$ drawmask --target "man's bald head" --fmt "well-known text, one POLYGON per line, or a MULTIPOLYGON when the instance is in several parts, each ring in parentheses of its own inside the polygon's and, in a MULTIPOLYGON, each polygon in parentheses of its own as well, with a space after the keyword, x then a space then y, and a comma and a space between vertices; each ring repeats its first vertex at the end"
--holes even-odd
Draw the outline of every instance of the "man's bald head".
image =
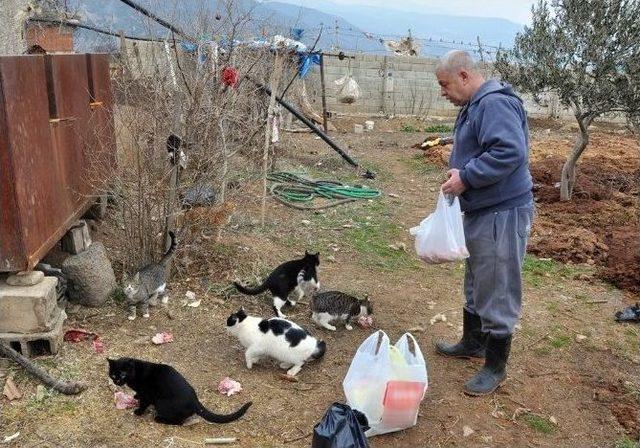
POLYGON ((436 72, 441 71, 452 73, 456 73, 462 70, 469 72, 479 72, 475 62, 468 52, 459 50, 452 50, 444 55, 440 60, 436 68, 436 72))
POLYGON ((458 107, 467 103, 484 82, 484 78, 472 57, 466 51, 455 50, 449 52, 442 57, 436 68, 436 74, 441 90, 441 95, 458 107))

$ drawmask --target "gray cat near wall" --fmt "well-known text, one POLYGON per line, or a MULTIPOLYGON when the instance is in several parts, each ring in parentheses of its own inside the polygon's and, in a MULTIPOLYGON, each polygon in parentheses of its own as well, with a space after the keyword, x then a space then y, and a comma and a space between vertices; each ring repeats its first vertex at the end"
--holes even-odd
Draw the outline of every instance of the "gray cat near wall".
POLYGON ((173 254, 176 246, 176 239, 173 232, 169 232, 171 243, 170 247, 158 263, 151 263, 146 265, 142 268, 130 279, 126 274, 123 276, 124 290, 129 313, 128 319, 133 321, 136 317, 136 311, 139 307, 144 318, 149 318, 149 305, 157 305, 158 296, 160 296, 163 304, 167 304, 169 296, 166 293, 166 283, 168 271, 167 265, 173 254))

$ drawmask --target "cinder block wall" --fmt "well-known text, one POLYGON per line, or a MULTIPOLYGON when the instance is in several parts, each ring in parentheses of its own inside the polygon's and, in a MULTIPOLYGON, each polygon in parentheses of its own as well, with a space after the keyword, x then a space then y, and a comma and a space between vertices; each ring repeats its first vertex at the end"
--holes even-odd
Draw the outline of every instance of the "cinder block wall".
MULTIPOLYGON (((345 59, 341 61, 336 57, 325 56, 325 72, 327 107, 330 112, 358 115, 372 115, 377 114, 396 115, 443 116, 456 116, 458 109, 440 96, 440 90, 434 73, 438 59, 357 54, 350 54, 356 59, 345 59), (354 104, 342 104, 337 99, 339 87, 333 82, 350 71, 360 87, 361 96, 354 104)), ((571 111, 559 111, 556 98, 548 98, 546 107, 538 106, 525 96, 525 103, 528 113, 532 116, 549 116, 553 114, 572 117, 571 111)), ((317 111, 322 110, 320 75, 319 67, 315 66, 307 79, 307 89, 312 103, 317 111)))

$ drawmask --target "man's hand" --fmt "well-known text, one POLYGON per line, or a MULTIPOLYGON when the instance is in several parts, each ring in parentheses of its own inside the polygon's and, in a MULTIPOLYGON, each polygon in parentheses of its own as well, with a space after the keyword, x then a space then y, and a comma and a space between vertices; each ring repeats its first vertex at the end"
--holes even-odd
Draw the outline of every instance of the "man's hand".
POLYGON ((448 180, 441 186, 443 193, 458 196, 466 190, 466 188, 460 177, 458 169, 452 169, 447 172, 448 180))

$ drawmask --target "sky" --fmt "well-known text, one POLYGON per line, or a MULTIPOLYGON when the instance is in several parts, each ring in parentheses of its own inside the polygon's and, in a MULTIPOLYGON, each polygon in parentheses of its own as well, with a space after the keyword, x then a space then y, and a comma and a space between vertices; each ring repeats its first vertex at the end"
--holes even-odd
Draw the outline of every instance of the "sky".
MULTIPOLYGON (((393 1, 387 0, 330 0, 334 4, 355 4, 375 6, 392 9, 456 15, 504 18, 520 24, 530 24, 530 9, 535 0, 397 0, 393 1)), ((285 0, 286 2, 299 4, 313 8, 313 0, 285 0)))

